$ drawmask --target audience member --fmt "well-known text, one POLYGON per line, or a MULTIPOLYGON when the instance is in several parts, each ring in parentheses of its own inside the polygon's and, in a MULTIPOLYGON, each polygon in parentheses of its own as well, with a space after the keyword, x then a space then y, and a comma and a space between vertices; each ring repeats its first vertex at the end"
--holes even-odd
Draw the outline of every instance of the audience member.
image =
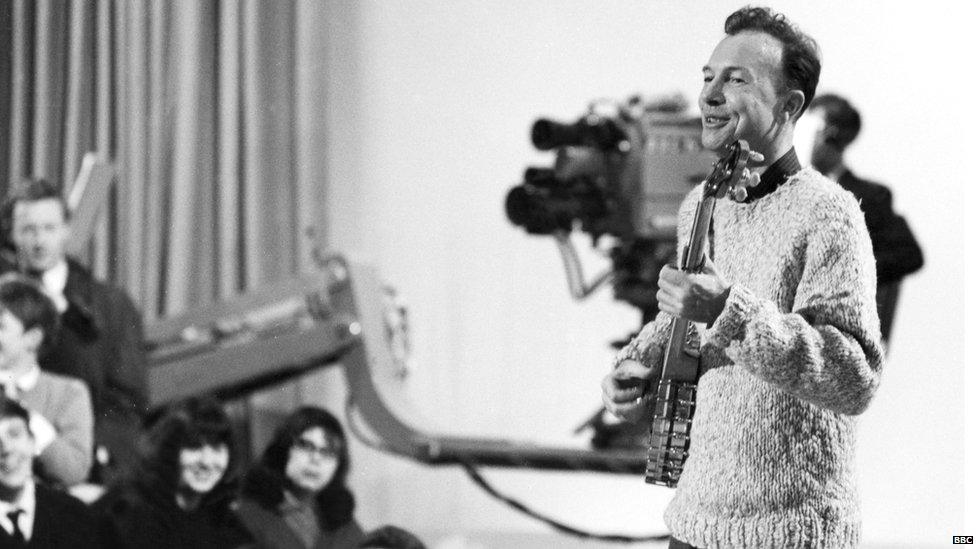
POLYGON ((42 371, 38 365, 38 352, 56 330, 57 312, 53 303, 33 281, 12 273, 0 277, 0 383, 6 398, 18 401, 30 412, 29 424, 38 456, 35 464, 39 478, 46 482, 64 487, 75 486, 87 479, 92 460, 93 414, 91 400, 85 384, 79 380, 42 371))
POLYGON ((173 405, 144 433, 139 449, 140 458, 135 469, 94 504, 98 518, 101 543, 106 549, 150 549, 154 548, 219 549, 247 546, 250 538, 232 510, 236 490, 235 461, 235 446, 229 419, 218 402, 207 398, 193 398, 173 405))
POLYGON ((66 256, 65 246, 71 233, 69 210, 58 188, 44 180, 29 180, 16 187, 4 203, 0 217, 6 255, 0 270, 15 270, 37 279, 58 309, 62 328, 39 360, 42 370, 77 377, 88 383, 95 413, 95 443, 98 449, 96 476, 111 476, 111 463, 124 465, 135 459, 131 442, 138 434, 145 411, 145 359, 141 316, 123 290, 97 280, 75 260, 66 256))
POLYGON ((31 413, 14 400, 0 397, 0 547, 12 549, 25 548, 50 549, 84 549, 97 547, 94 525, 89 509, 81 502, 66 494, 34 481, 32 474, 33 459, 35 454, 35 438, 31 431, 31 413))
POLYGON ((258 462, 245 476, 239 510, 241 519, 261 547, 278 549, 305 548, 355 548, 364 534, 354 518, 354 497, 344 484, 349 466, 349 455, 343 430, 338 420, 324 409, 304 406, 291 414, 277 431, 258 462))

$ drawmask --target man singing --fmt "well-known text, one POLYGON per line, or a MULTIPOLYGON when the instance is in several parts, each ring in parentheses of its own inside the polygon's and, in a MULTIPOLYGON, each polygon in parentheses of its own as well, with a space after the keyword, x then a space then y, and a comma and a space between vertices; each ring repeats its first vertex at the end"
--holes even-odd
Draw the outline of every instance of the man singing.
MULTIPOLYGON (((744 8, 727 17, 723 38, 703 68, 703 85, 700 97, 704 146, 717 152, 740 138, 764 158, 751 167, 745 201, 720 200, 716 206, 705 268, 694 275, 667 266, 660 272, 658 300, 661 311, 618 355, 612 372, 603 381, 604 402, 611 413, 631 421, 648 421, 654 393, 632 383, 636 379, 653 382, 660 374, 670 320, 674 315, 704 324, 696 412, 692 423, 689 456, 664 520, 672 531, 671 547, 730 548, 856 547, 860 536, 860 521, 853 466, 856 416, 865 410, 878 385, 883 361, 875 300, 875 267, 864 217, 852 195, 811 168, 801 168, 792 144, 794 125, 814 97, 821 65, 816 44, 781 15, 764 8, 744 8)), ((684 200, 679 213, 679 250, 687 242, 695 207, 701 192, 701 185, 684 200)))

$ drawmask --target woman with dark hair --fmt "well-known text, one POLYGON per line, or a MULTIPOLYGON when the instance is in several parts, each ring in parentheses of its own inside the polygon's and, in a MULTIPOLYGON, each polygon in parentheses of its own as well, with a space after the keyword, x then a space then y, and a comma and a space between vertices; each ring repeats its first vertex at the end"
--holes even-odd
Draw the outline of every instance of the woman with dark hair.
POLYGON ((319 407, 302 407, 290 415, 276 432, 260 460, 245 476, 238 513, 242 521, 261 547, 269 549, 324 549, 355 548, 363 535, 362 529, 353 517, 354 499, 345 482, 349 464, 349 455, 342 426, 334 416, 319 407))
POLYGON ((99 532, 102 547, 123 549, 170 548, 228 549, 245 546, 250 542, 250 536, 237 519, 232 507, 236 493, 235 446, 230 422, 219 402, 208 398, 192 398, 173 405, 142 435, 137 466, 93 505, 99 520, 99 532))

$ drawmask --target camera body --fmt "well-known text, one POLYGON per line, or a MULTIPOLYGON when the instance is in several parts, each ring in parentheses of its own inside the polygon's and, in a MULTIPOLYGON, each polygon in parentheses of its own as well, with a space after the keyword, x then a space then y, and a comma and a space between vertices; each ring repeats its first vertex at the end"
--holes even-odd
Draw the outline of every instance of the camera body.
POLYGON ((591 235, 594 243, 605 234, 614 237, 616 244, 610 251, 615 297, 641 308, 646 318, 656 314, 657 275, 661 266, 675 257, 677 214, 680 204, 691 188, 706 178, 716 155, 701 146, 701 118, 686 113, 686 102, 679 96, 647 102, 637 96, 619 104, 591 104, 587 113, 571 124, 541 118, 533 123, 530 135, 535 148, 555 151, 556 157, 552 167, 531 167, 526 169, 522 183, 511 189, 506 198, 505 207, 509 220, 531 234, 552 235, 580 230, 591 235))
POLYGON ((596 237, 608 234, 621 238, 673 239, 678 206, 691 187, 705 179, 715 155, 702 147, 700 118, 683 113, 683 102, 677 100, 645 102, 637 97, 615 107, 615 112, 598 113, 595 105, 591 105, 590 111, 573 123, 562 123, 547 119, 538 119, 531 127, 531 140, 538 150, 555 150, 556 158, 552 167, 529 167, 525 172, 523 182, 512 189, 506 199, 506 211, 510 220, 533 234, 551 234, 556 231, 577 228, 596 237))

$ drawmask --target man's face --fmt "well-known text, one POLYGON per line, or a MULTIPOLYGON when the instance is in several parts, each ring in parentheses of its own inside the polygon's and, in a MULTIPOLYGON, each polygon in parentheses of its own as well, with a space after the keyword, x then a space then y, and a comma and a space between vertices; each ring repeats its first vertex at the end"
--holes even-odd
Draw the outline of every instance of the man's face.
POLYGON ((54 198, 34 201, 19 201, 14 205, 13 216, 12 239, 26 268, 37 271, 44 271, 56 265, 65 257, 65 248, 69 234, 69 229, 61 203, 54 198))
POLYGON ((32 461, 34 450, 34 441, 26 423, 21 417, 1 417, 0 422, 0 492, 18 492, 32 476, 32 461))
POLYGON ((780 134, 784 117, 776 113, 783 113, 781 74, 782 44, 776 39, 764 33, 747 31, 726 37, 717 45, 703 71, 704 83, 699 99, 703 125, 702 142, 707 149, 715 151, 738 139, 745 139, 752 149, 766 154, 780 134))

